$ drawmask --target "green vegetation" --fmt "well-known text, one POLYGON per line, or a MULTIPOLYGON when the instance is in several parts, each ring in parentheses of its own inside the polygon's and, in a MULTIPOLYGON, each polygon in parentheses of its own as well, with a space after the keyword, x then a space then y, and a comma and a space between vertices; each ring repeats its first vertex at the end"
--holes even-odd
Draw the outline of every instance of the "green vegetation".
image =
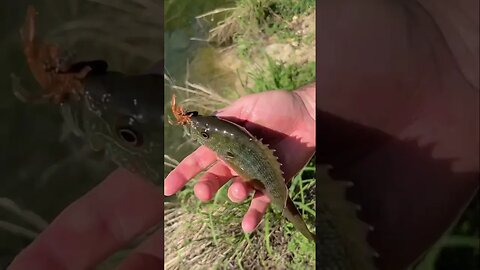
POLYGON ((253 81, 254 86, 248 89, 253 92, 260 92, 275 89, 294 90, 315 80, 315 62, 310 62, 303 65, 289 64, 281 63, 274 61, 271 57, 267 56, 268 64, 264 70, 260 68, 250 74, 253 81))
MULTIPOLYGON (((180 269, 187 266, 192 269, 203 269, 204 265, 213 264, 220 268, 231 267, 242 269, 251 269, 255 267, 267 268, 272 267, 291 269, 313 269, 315 260, 315 245, 294 229, 292 225, 282 217, 279 211, 269 209, 258 229, 253 234, 243 234, 241 227, 241 220, 251 201, 250 199, 241 204, 234 204, 227 197, 228 184, 221 188, 212 201, 207 203, 201 203, 194 197, 192 180, 178 195, 178 201, 166 206, 165 223, 165 256, 167 269, 180 269)), ((313 160, 293 179, 290 188, 290 195, 309 224, 313 224, 315 217, 315 180, 314 176, 315 168, 313 160)))
POLYGON ((294 41, 298 42, 307 37, 312 42, 311 35, 306 35, 298 30, 296 22, 298 17, 308 15, 315 11, 315 1, 310 0, 304 1, 274 0, 236 0, 235 7, 226 9, 218 9, 198 17, 205 17, 217 15, 224 13, 224 19, 219 22, 217 26, 210 31, 209 41, 225 46, 226 45, 235 44, 240 55, 247 58, 254 54, 266 44, 271 43, 271 40, 284 41, 294 41))
POLYGON ((480 248, 479 244, 480 230, 480 222, 478 215, 480 212, 480 196, 477 194, 467 208, 457 223, 452 228, 449 233, 443 236, 427 253, 420 263, 413 269, 418 270, 451 269, 479 269, 480 248))

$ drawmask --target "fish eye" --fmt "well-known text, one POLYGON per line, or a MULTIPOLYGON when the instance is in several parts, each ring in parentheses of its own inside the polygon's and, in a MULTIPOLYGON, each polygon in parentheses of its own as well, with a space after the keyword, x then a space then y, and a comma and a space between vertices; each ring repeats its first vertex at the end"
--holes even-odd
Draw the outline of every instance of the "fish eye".
POLYGON ((137 147, 142 145, 142 139, 135 131, 130 128, 119 128, 118 130, 118 134, 122 140, 129 144, 137 147))
POLYGON ((210 138, 209 137, 209 135, 206 131, 202 131, 201 134, 202 137, 206 139, 210 138))

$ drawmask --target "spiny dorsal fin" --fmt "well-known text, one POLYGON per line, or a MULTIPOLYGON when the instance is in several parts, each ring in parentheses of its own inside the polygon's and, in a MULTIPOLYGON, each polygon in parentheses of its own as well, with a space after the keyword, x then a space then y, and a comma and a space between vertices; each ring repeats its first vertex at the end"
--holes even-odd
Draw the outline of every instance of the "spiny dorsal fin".
POLYGON ((280 177, 281 178, 277 180, 281 182, 282 183, 278 183, 284 186, 285 190, 285 196, 283 199, 283 204, 282 202, 283 207, 282 212, 284 211, 287 205, 288 189, 286 182, 284 178, 284 174, 281 168, 282 164, 282 163, 279 162, 278 158, 275 154, 273 149, 271 149, 269 144, 264 144, 262 138, 258 139, 257 139, 253 136, 252 136, 255 140, 255 141, 258 145, 263 151, 266 155, 269 162, 280 177))
POLYGON ((287 204, 288 192, 288 188, 285 180, 283 171, 281 170, 281 166, 282 164, 278 161, 278 157, 274 154, 274 150, 270 149, 269 145, 263 143, 263 138, 258 138, 252 135, 246 128, 226 119, 221 119, 223 120, 237 126, 238 128, 242 130, 251 137, 251 138, 263 151, 266 155, 269 162, 272 166, 279 176, 279 184, 283 185, 285 189, 283 201, 282 203, 283 207, 282 211, 285 210, 287 204))

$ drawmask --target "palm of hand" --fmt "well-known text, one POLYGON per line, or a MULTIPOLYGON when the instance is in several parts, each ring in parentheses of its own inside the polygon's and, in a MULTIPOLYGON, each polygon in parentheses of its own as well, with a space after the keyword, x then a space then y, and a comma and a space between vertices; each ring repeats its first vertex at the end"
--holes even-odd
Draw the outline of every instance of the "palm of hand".
POLYGON ((264 142, 269 144, 271 148, 276 150, 275 153, 283 164, 283 170, 286 181, 288 181, 300 170, 311 157, 314 151, 315 141, 315 122, 308 113, 302 100, 295 92, 277 90, 246 96, 230 106, 220 111, 217 116, 229 118, 230 117, 238 119, 243 126, 258 138, 262 138, 264 142))

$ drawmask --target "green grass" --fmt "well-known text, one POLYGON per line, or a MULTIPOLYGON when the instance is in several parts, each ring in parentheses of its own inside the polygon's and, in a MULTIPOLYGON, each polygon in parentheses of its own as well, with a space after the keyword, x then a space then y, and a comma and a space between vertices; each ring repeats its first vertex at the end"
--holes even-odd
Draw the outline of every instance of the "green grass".
POLYGON ((252 92, 260 92, 275 89, 294 90, 308 83, 315 81, 316 74, 315 73, 316 68, 315 66, 315 62, 309 62, 303 65, 290 64, 280 63, 267 56, 268 65, 264 68, 259 68, 250 74, 250 78, 254 81, 254 86, 249 89, 252 92))
MULTIPOLYGON (((250 199, 241 204, 232 203, 227 196, 228 184, 221 188, 212 201, 207 203, 201 203, 193 196, 193 180, 178 195, 178 201, 173 212, 168 212, 167 218, 172 218, 178 222, 166 224, 166 242, 170 243, 166 248, 166 262, 173 260, 178 260, 176 264, 169 266, 177 269, 186 266, 195 269, 202 269, 196 264, 209 263, 214 263, 222 269, 232 265, 236 268, 250 269, 254 267, 277 267, 289 269, 313 269, 315 260, 315 244, 296 231, 292 225, 282 217, 280 212, 269 208, 262 222, 254 233, 250 234, 243 233, 241 227, 241 220, 251 201, 250 199), (204 259, 198 259, 201 255, 204 259)), ((311 161, 292 181, 290 188, 290 195, 312 230, 315 217, 315 180, 314 176, 315 168, 311 161)))
POLYGON ((240 0, 237 5, 241 9, 250 10, 255 9, 254 16, 237 16, 240 31, 236 32, 232 37, 235 43, 239 45, 237 48, 239 55, 248 58, 255 52, 255 48, 259 48, 266 39, 273 38, 283 42, 300 42, 303 35, 297 35, 295 27, 289 24, 295 16, 305 15, 313 10, 315 6, 315 1, 296 1, 276 0, 262 1, 240 0))
POLYGON ((477 218, 480 211, 480 199, 478 193, 467 208, 457 223, 451 228, 450 232, 446 233, 425 255, 425 256, 417 266, 411 269, 420 270, 449 269, 478 269, 479 265, 480 249, 479 239, 480 235, 480 220, 477 218))
POLYGON ((233 8, 216 10, 198 17, 203 17, 215 16, 218 18, 219 13, 225 13, 223 19, 220 19, 216 27, 211 30, 209 40, 220 45, 225 45, 236 44, 239 55, 247 58, 268 39, 273 38, 283 41, 287 40, 292 41, 300 41, 303 35, 296 33, 296 28, 291 25, 292 20, 312 12, 315 7, 315 1, 310 0, 304 1, 274 0, 236 0, 233 8))

